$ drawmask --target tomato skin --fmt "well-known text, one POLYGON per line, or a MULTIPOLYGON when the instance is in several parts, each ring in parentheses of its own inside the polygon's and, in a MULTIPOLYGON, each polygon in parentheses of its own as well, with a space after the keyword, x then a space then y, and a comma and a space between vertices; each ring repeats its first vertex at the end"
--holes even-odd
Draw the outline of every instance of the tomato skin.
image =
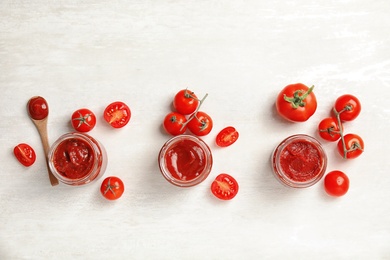
POLYGON ((349 180, 348 176, 344 173, 340 171, 337 170, 335 171, 330 172, 325 176, 324 181, 324 187, 327 194, 331 196, 339 197, 345 195, 349 189, 349 180))
POLYGON ((234 198, 237 194, 239 189, 239 186, 237 182, 233 177, 228 174, 224 173, 218 175, 212 183, 211 186, 211 192, 218 198, 222 200, 230 200, 234 198))
POLYGON ((74 129, 79 132, 88 132, 92 130, 95 127, 96 123, 96 116, 91 110, 84 108, 76 110, 72 115, 71 118, 71 123, 74 129))
POLYGON ((332 142, 334 142, 340 139, 342 130, 343 130, 343 125, 341 125, 341 132, 336 118, 332 117, 329 117, 324 119, 319 123, 318 127, 319 135, 325 140, 332 142))
POLYGON ((364 144, 363 139, 359 136, 355 134, 348 134, 344 136, 344 140, 347 152, 344 155, 344 150, 343 146, 342 139, 340 139, 337 145, 337 148, 341 156, 342 156, 347 159, 352 159, 357 157, 361 155, 364 150, 364 144))
POLYGON ((294 122, 302 122, 306 121, 313 115, 316 110, 317 106, 317 102, 315 94, 312 90, 314 86, 309 89, 307 86, 301 83, 287 85, 278 95, 276 102, 276 108, 279 115, 288 120, 294 122), (291 99, 289 101, 285 99, 291 99), (296 103, 295 107, 293 103, 296 103))
POLYGON ((228 126, 220 131, 217 136, 216 139, 216 144, 221 147, 226 147, 231 145, 235 142, 236 142, 239 136, 239 134, 234 127, 230 126, 228 126))
POLYGON ((190 131, 195 135, 200 136, 204 136, 210 133, 213 127, 213 123, 212 119, 209 115, 204 112, 200 111, 198 111, 195 117, 194 117, 189 121, 187 126, 190 131))
POLYGON ((360 113, 361 109, 361 105, 360 102, 358 98, 350 94, 345 94, 336 99, 335 103, 334 108, 339 114, 341 120, 344 121, 351 121, 355 119, 360 113))
POLYGON ((25 143, 21 143, 16 146, 15 146, 13 151, 15 156, 20 163, 26 167, 33 165, 36 159, 36 154, 33 148, 29 145, 25 143))
POLYGON ((124 185, 121 179, 117 177, 113 176, 112 176, 105 178, 102 183, 100 189, 101 193, 106 199, 110 200, 114 200, 119 199, 122 195, 124 191, 124 185))
POLYGON ((183 115, 188 115, 194 113, 200 103, 196 95, 191 91, 187 89, 183 89, 178 92, 175 96, 173 102, 173 106, 177 112, 183 115))
POLYGON ((115 128, 121 128, 125 126, 130 121, 131 115, 131 111, 129 107, 123 102, 119 101, 117 101, 110 104, 105 108, 104 113, 104 117, 105 121, 115 128))
POLYGON ((31 117, 36 120, 41 120, 47 117, 49 112, 47 101, 42 97, 40 96, 36 96, 32 98, 31 98, 28 103, 28 111, 31 117))
POLYGON ((168 113, 164 119, 163 123, 163 127, 166 132, 174 136, 181 134, 182 134, 186 131, 187 127, 182 125, 185 124, 187 120, 185 116, 177 112, 170 112, 172 113, 168 113))

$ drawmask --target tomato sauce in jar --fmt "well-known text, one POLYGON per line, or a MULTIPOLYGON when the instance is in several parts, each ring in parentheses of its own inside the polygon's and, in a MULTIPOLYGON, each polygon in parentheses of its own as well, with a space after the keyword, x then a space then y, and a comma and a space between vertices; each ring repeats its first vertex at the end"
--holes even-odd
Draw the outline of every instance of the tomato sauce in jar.
POLYGON ((171 183, 177 186, 184 187, 188 187, 196 185, 202 182, 210 173, 212 165, 212 156, 210 148, 200 138, 189 135, 180 135, 172 138, 165 143, 160 152, 158 158, 160 170, 164 177, 171 183))
POLYGON ((97 140, 86 134, 80 133, 70 133, 62 136, 54 143, 49 152, 49 165, 54 175, 63 183, 71 185, 81 185, 86 184, 100 177, 105 171, 107 163, 107 156, 104 148, 97 140))
POLYGON ((282 141, 276 148, 272 156, 272 165, 273 171, 278 180, 280 180, 285 185, 296 188, 303 188, 311 186, 318 182, 323 176, 325 172, 327 163, 327 157, 320 143, 314 138, 310 136, 301 134, 291 136, 282 141))

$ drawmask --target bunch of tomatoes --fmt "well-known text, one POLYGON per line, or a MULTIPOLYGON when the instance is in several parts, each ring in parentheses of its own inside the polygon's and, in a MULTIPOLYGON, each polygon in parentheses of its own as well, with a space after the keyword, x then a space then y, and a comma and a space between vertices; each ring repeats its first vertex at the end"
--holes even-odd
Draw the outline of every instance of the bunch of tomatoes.
MULTIPOLYGON (((206 113, 199 110, 208 95, 207 94, 201 99, 198 98, 194 92, 187 89, 182 89, 175 95, 172 103, 174 110, 166 115, 163 121, 163 127, 167 133, 174 136, 186 133, 188 129, 189 132, 197 136, 204 136, 209 134, 213 127, 213 119, 206 113)), ((211 188, 211 192, 218 198, 224 200, 229 200, 235 197, 238 191, 238 183, 231 175, 224 173, 218 175, 212 183, 211 188)), ((216 137, 216 144, 221 147, 226 147, 232 145, 238 139, 239 135, 235 128, 231 126, 228 126, 221 130, 216 137)))
MULTIPOLYGON (((357 97, 350 94, 345 94, 336 99, 335 103, 332 109, 332 116, 326 118, 321 121, 318 126, 319 135, 325 140, 333 142, 338 141, 337 145, 337 149, 341 156, 346 159, 350 159, 358 157, 364 151, 364 143, 361 137, 356 134, 348 134, 344 135, 344 128, 343 123, 354 120, 360 114, 361 108, 361 104, 357 97)), ((317 106, 317 100, 313 91, 314 85, 310 88, 303 84, 299 83, 287 85, 277 96, 276 104, 276 108, 280 116, 292 122, 302 122, 306 121, 315 113, 317 106)), ((336 196, 342 196, 349 190, 349 180, 346 174, 341 171, 331 171, 325 177, 324 182, 325 190, 329 195, 336 196)))

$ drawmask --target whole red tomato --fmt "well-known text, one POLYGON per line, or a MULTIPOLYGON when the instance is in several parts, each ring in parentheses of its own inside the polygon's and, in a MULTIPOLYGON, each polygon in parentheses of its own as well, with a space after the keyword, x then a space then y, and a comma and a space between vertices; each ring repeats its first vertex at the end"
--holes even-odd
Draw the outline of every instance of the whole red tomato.
POLYGON ((76 131, 83 132, 88 132, 92 130, 95 127, 96 123, 96 116, 91 110, 84 108, 76 110, 72 115, 71 118, 71 123, 73 127, 76 131))
POLYGON ((218 198, 222 200, 230 200, 234 198, 237 194, 238 192, 239 186, 237 182, 233 177, 228 174, 224 173, 218 175, 212 183, 211 188, 212 193, 218 198))
POLYGON ((25 143, 21 143, 14 147, 14 154, 18 161, 23 165, 27 167, 33 165, 36 159, 36 155, 34 149, 29 145, 25 143))
POLYGON ((179 113, 175 112, 170 112, 172 113, 167 114, 163 122, 163 127, 167 133, 175 136, 181 134, 185 132, 187 128, 185 124, 187 120, 185 116, 179 113))
POLYGON ((117 177, 113 176, 110 176, 103 180, 100 190, 102 195, 107 199, 110 200, 114 200, 119 199, 122 195, 124 191, 124 185, 121 179, 117 177))
POLYGON ((287 85, 285 88, 284 87, 277 97, 276 104, 276 108, 278 113, 284 118, 290 121, 297 122, 303 122, 309 119, 313 115, 316 110, 317 106, 317 102, 313 91, 314 85, 310 88, 303 84, 298 83, 296 84, 287 85))
POLYGON ((349 188, 349 180, 348 176, 344 173, 338 170, 330 172, 325 176, 324 181, 324 186, 325 190, 329 195, 338 197, 346 194, 349 188))
POLYGON ((343 138, 339 140, 337 147, 340 154, 344 158, 348 159, 352 159, 357 157, 363 153, 364 149, 364 144, 363 139, 359 136, 355 134, 347 134, 343 138), (344 140, 345 146, 345 148, 343 144, 343 140, 344 140))
POLYGON ((323 119, 319 124, 318 127, 319 135, 325 140, 333 142, 338 140, 340 139, 343 128, 342 124, 341 127, 341 131, 339 125, 336 118, 332 117, 331 117, 323 119))
POLYGON ((212 131, 213 123, 212 119, 208 114, 204 113, 206 112, 198 111, 194 117, 188 122, 187 126, 190 131, 195 135, 200 136, 204 136, 210 133, 211 129, 212 131))
POLYGON ((344 121, 351 121, 353 120, 359 115, 361 110, 361 106, 360 102, 357 97, 354 96, 350 94, 347 94, 343 95, 338 98, 337 99, 335 103, 334 108, 339 114, 341 120, 344 121))
POLYGON ((183 89, 176 94, 174 98, 173 105, 173 106, 177 112, 183 115, 188 115, 194 113, 197 108, 200 102, 196 95, 191 91, 187 89, 183 89))
POLYGON ((115 128, 121 128, 125 126, 130 121, 131 115, 131 111, 129 107, 123 102, 119 101, 117 101, 110 104, 105 108, 104 113, 104 117, 105 121, 115 128))

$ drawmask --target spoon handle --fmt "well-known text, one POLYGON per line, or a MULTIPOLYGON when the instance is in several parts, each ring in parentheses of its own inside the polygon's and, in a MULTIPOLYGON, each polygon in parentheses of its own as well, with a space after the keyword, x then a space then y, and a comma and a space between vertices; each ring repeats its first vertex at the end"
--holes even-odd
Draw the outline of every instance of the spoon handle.
POLYGON ((47 166, 48 172, 49 177, 51 185, 54 186, 59 184, 58 180, 53 174, 50 169, 48 161, 48 155, 50 147, 48 140, 48 135, 47 128, 46 124, 43 125, 45 126, 41 128, 39 132, 39 133, 43 147, 44 152, 47 166))

